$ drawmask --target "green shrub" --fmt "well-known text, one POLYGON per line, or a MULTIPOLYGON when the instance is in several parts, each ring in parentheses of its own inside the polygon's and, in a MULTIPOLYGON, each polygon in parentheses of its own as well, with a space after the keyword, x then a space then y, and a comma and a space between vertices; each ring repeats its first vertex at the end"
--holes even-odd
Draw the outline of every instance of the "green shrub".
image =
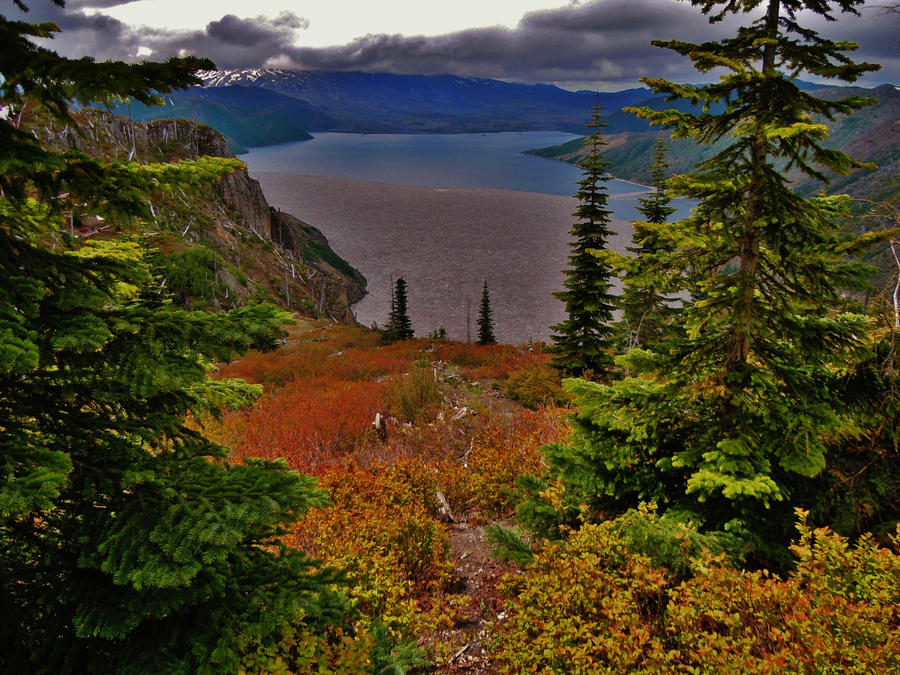
POLYGON ((216 275, 217 266, 222 264, 222 260, 210 249, 200 246, 172 253, 168 255, 159 254, 154 261, 167 281, 168 289, 179 302, 184 303, 190 301, 200 305, 208 304, 217 290, 216 275))
POLYGON ((540 363, 532 363, 523 368, 512 373, 507 381, 504 392, 507 397, 531 409, 536 409, 544 405, 553 404, 565 404, 569 398, 562 388, 559 372, 547 365, 540 363))
POLYGON ((435 410, 442 400, 441 390, 433 371, 429 368, 416 368, 409 373, 393 380, 390 385, 387 392, 387 400, 389 408, 396 417, 408 422, 413 422, 435 410))

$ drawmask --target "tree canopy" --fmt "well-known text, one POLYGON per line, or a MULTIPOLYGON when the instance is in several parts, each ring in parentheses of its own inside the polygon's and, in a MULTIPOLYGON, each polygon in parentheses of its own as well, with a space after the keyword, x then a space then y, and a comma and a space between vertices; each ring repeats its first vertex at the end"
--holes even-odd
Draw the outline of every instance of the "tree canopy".
POLYGON ((251 306, 217 314, 185 311, 171 304, 139 240, 82 240, 67 233, 66 219, 76 207, 118 224, 149 218, 148 203, 168 184, 198 190, 241 164, 235 160, 210 158, 167 164, 112 163, 71 150, 61 151, 39 145, 21 114, 38 124, 70 124, 70 106, 130 97, 149 103, 168 90, 199 83, 193 72, 212 63, 192 57, 137 64, 63 58, 29 39, 53 36, 56 26, 10 21, 0 15, 0 99, 13 112, 0 122, 0 507, 0 669, 9 672, 234 672, 249 654, 267 653, 287 632, 307 626, 314 631, 340 618, 341 604, 327 582, 334 576, 300 553, 281 544, 278 536, 307 508, 323 499, 310 481, 277 462, 229 463, 226 450, 205 438, 186 418, 253 401, 260 389, 238 381, 212 380, 213 363, 278 344, 287 315, 270 306, 251 306))
POLYGON ((554 366, 567 375, 581 376, 590 373, 600 379, 608 373, 614 365, 609 351, 613 332, 612 322, 615 300, 612 290, 613 268, 609 263, 597 256, 596 252, 606 250, 606 242, 610 235, 609 222, 612 212, 607 208, 608 194, 606 183, 610 178, 606 170, 610 163, 603 157, 603 147, 607 144, 602 135, 601 106, 597 105, 592 107, 592 118, 588 126, 592 133, 583 141, 588 150, 587 156, 577 164, 583 171, 576 194, 579 204, 574 214, 576 221, 571 230, 569 266, 565 272, 564 290, 554 293, 554 296, 565 303, 566 319, 553 327, 552 346, 554 366))
POLYGON ((854 432, 838 395, 849 366, 867 355, 867 318, 849 309, 842 292, 864 287, 866 270, 849 257, 869 244, 875 235, 856 237, 842 233, 838 222, 847 201, 841 197, 802 198, 791 190, 791 169, 824 179, 824 168, 841 174, 863 165, 823 144, 829 130, 821 121, 867 105, 863 97, 827 101, 801 89, 795 80, 803 73, 851 82, 878 66, 854 63, 846 54, 855 44, 827 39, 798 22, 801 9, 832 18, 832 9, 854 13, 862 1, 777 0, 720 2, 693 0, 713 20, 762 8, 764 13, 727 39, 697 44, 674 40, 653 43, 690 58, 701 74, 718 68, 726 71, 711 84, 683 85, 660 79, 644 80, 658 93, 700 104, 694 111, 635 109, 638 115, 700 143, 730 142, 694 172, 669 179, 671 194, 698 200, 691 217, 655 230, 662 244, 653 269, 653 287, 662 293, 677 293, 688 299, 680 313, 681 336, 662 351, 634 349, 620 360, 631 376, 607 386, 575 380, 568 385, 577 398, 573 444, 551 448, 550 457, 566 490, 567 518, 575 519, 582 503, 594 514, 622 511, 646 500, 703 525, 706 530, 731 532, 763 558, 785 554, 792 507, 808 497, 809 480, 825 469, 830 441, 854 432))
POLYGON ((477 343, 481 345, 492 344, 497 342, 494 332, 493 313, 490 302, 490 295, 487 280, 484 280, 477 321, 478 331, 478 338, 477 343))

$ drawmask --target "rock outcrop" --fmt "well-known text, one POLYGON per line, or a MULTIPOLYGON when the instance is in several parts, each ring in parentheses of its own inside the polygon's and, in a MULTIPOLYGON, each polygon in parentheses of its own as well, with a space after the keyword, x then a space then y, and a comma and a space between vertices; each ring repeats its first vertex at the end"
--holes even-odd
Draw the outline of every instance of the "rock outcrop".
MULTIPOLYGON (((166 257, 162 267, 172 273, 175 298, 191 306, 236 307, 252 299, 265 299, 303 314, 345 322, 355 322, 351 306, 365 295, 366 279, 331 249, 325 236, 316 228, 269 206, 259 184, 242 167, 222 177, 207 194, 162 198, 152 204, 153 229, 145 233, 166 257), (177 283, 178 269, 188 264, 208 266, 213 283, 200 287, 177 283)), ((122 161, 154 162, 196 159, 205 156, 233 158, 223 135, 211 128, 191 120, 175 119, 140 123, 88 108, 76 114, 76 124, 58 128, 41 124, 38 117, 29 122, 33 132, 49 146, 122 161)), ((117 236, 85 218, 76 234, 83 236, 117 236)))

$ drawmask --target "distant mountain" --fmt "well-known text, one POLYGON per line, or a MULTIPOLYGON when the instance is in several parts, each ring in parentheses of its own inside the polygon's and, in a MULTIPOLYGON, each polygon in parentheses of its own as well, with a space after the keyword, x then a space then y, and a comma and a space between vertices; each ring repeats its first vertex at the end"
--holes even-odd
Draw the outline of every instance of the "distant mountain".
MULTIPOLYGON (((876 98, 878 103, 828 123, 831 133, 825 145, 847 152, 857 159, 876 163, 877 170, 856 170, 847 176, 832 176, 828 191, 834 193, 847 193, 856 197, 874 200, 888 200, 900 196, 900 88, 890 85, 883 85, 874 89, 854 87, 829 87, 816 89, 816 96, 830 100, 850 96, 864 96, 876 98)), ((621 130, 629 113, 619 112, 609 116, 606 156, 612 162, 611 173, 619 178, 641 182, 648 182, 657 131, 648 130, 645 121, 639 120, 629 129, 621 130)), ((671 173, 683 173, 690 170, 697 162, 713 155, 720 146, 701 146, 688 139, 670 139, 668 159, 672 164, 671 173)), ((531 151, 535 155, 575 163, 585 154, 581 138, 568 143, 531 151)), ((822 188, 820 183, 797 173, 797 190, 808 195, 822 188)), ((666 106, 657 99, 640 104, 659 109, 666 106)))
MULTIPOLYGON (((296 71, 276 69, 244 69, 199 72, 205 86, 165 95, 166 106, 153 109, 132 101, 131 116, 139 122, 178 116, 211 125, 225 135, 233 152, 249 147, 309 139, 308 131, 329 131, 367 133, 447 133, 549 130, 583 133, 593 104, 602 105, 608 133, 643 132, 650 130, 646 122, 622 111, 622 107, 640 104, 663 108, 668 105, 662 96, 653 96, 648 88, 634 88, 616 92, 569 91, 547 84, 528 85, 491 79, 441 75, 434 76, 352 72, 296 71)), ((127 106, 118 106, 114 112, 128 114, 127 106)))
MULTIPOLYGON (((351 72, 293 71, 274 69, 250 69, 200 72, 206 91, 218 87, 254 87, 305 100, 315 110, 336 120, 331 131, 371 133, 442 133, 553 130, 581 133, 590 117, 590 108, 598 99, 598 93, 586 91, 572 92, 549 85, 526 85, 490 79, 440 75, 433 76, 351 72)), ((619 92, 600 92, 599 103, 611 111, 648 99, 651 92, 643 87, 619 92)))

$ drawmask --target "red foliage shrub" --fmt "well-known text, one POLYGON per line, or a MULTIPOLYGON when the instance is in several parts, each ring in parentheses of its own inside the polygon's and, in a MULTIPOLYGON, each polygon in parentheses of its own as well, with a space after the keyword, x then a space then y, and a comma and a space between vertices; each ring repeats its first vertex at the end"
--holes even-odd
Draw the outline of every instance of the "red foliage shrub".
POLYGON ((503 379, 511 372, 535 363, 549 363, 549 355, 543 353, 540 344, 522 348, 509 345, 467 345, 463 343, 453 342, 439 344, 435 350, 435 359, 448 362, 452 365, 459 366, 463 375, 470 380, 495 379, 503 379))
POLYGON ((233 443, 233 454, 237 457, 255 456, 269 459, 285 457, 292 468, 309 473, 319 473, 322 469, 339 464, 344 455, 354 450, 370 437, 372 421, 376 412, 383 409, 384 384, 370 381, 352 382, 322 376, 290 380, 279 388, 265 393, 251 410, 225 414, 224 423, 227 429, 231 425, 240 429, 233 443))

